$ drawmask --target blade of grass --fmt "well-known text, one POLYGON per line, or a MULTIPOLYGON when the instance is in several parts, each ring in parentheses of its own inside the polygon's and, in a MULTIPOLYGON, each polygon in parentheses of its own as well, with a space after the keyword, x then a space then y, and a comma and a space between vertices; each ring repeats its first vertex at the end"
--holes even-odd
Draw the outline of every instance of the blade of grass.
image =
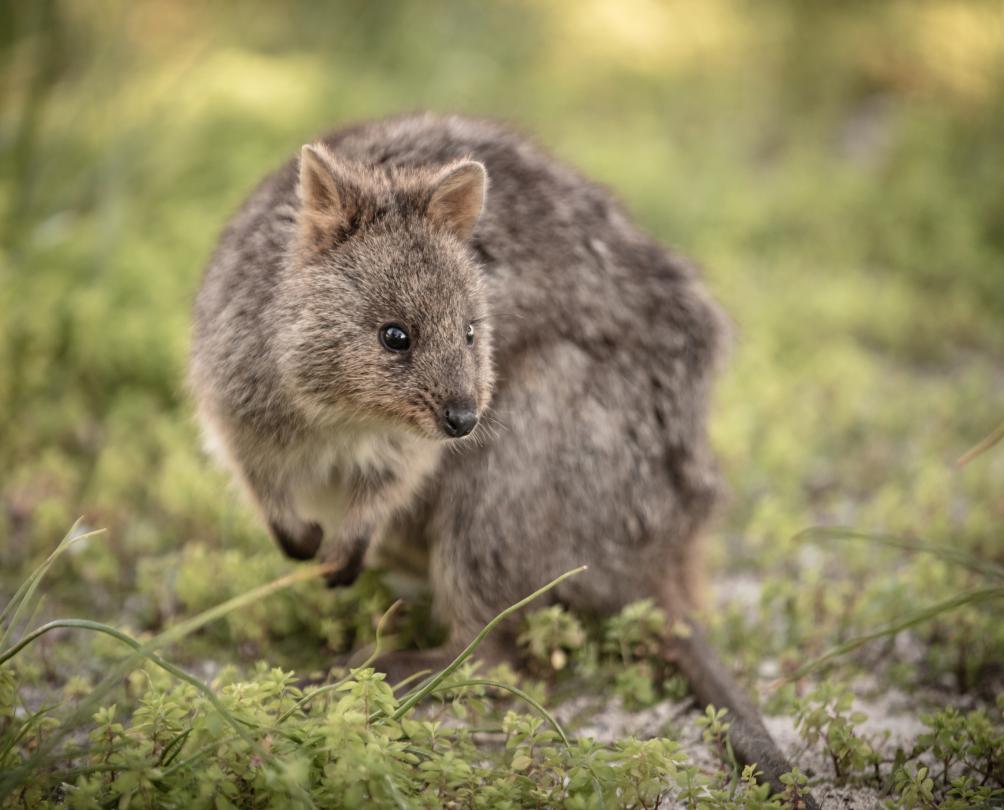
POLYGON ((184 730, 180 733, 166 745, 162 751, 157 763, 158 767, 164 767, 169 766, 180 753, 192 731, 192 727, 184 730))
POLYGON ((539 712, 551 726, 567 748, 570 744, 569 739, 563 729, 554 716, 537 701, 528 694, 517 687, 489 679, 471 679, 460 682, 442 685, 433 690, 434 693, 443 692, 473 686, 489 686, 512 693, 527 703, 539 712))
POLYGON ((399 720, 413 708, 417 703, 430 694, 451 674, 459 668, 471 655, 484 639, 498 624, 565 580, 586 570, 588 566, 584 565, 564 573, 544 586, 500 613, 485 626, 460 654, 445 668, 422 684, 420 688, 406 697, 392 716, 392 720, 399 720))
POLYGON ((424 669, 413 673, 403 678, 397 683, 392 686, 392 691, 396 692, 403 687, 417 681, 419 681, 433 674, 432 670, 424 669))
POLYGON ((13 734, 5 746, 0 751, 0 762, 6 761, 7 756, 24 737, 29 733, 36 723, 40 721, 48 714, 58 707, 54 705, 41 708, 27 718, 15 734, 13 734))
POLYGON ((1004 598, 1004 587, 993 587, 964 593, 911 613, 879 630, 864 634, 834 647, 818 657, 808 662, 793 673, 773 683, 772 686, 776 687, 792 681, 800 679, 829 661, 846 654, 871 641, 892 635, 930 620, 940 615, 961 607, 1004 598))
POLYGON ((318 564, 299 569, 289 574, 234 597, 187 620, 182 621, 160 634, 143 646, 149 651, 163 647, 189 635, 210 623, 234 611, 261 600, 279 591, 284 590, 298 583, 317 578, 337 570, 337 564, 318 564))
POLYGON ((21 585, 11 599, 0 613, 0 649, 5 645, 25 607, 29 604, 40 582, 54 562, 74 544, 104 532, 104 529, 98 529, 80 534, 75 534, 83 518, 79 518, 45 561, 35 569, 21 585))
POLYGON ((7 620, 9 614, 22 602, 26 593, 34 582, 44 574, 48 567, 65 549, 70 544, 76 530, 83 518, 79 518, 42 564, 37 567, 21 584, 12 597, 0 612, 0 625, 7 620))
POLYGON ((161 782, 167 782, 173 776, 185 769, 193 766, 206 756, 221 749, 221 748, 238 739, 238 735, 233 735, 214 740, 196 750, 185 759, 180 761, 174 761, 162 771, 160 778, 161 782))
POLYGON ((960 549, 878 533, 865 532, 847 527, 810 527, 796 534, 793 538, 797 541, 808 538, 862 540, 913 552, 928 553, 964 567, 984 576, 990 575, 1004 580, 1004 568, 990 560, 985 560, 960 549))
POLYGON ((1004 439, 1004 423, 1003 423, 981 440, 956 460, 955 466, 959 468, 964 467, 980 455, 986 452, 1003 439, 1004 439))

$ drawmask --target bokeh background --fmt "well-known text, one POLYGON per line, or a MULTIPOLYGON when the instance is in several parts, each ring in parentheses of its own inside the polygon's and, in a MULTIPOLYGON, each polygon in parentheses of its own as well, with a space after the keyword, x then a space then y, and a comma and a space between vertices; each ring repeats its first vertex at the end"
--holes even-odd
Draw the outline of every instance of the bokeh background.
MULTIPOLYGON (((697 261, 736 325, 735 348, 717 391, 712 431, 732 492, 708 543, 714 634, 750 672, 765 655, 793 663, 908 611, 982 584, 981 573, 871 540, 806 539, 800 529, 837 524, 953 548, 976 559, 1004 562, 1004 453, 997 447, 960 468, 953 462, 1004 419, 1004 9, 996 0, 902 2, 574 0, 548 2, 251 2, 3 0, 0 20, 0 603, 82 514, 86 526, 108 529, 61 560, 47 581, 43 613, 84 615, 148 632, 291 569, 202 453, 183 384, 192 298, 217 233, 256 181, 318 133, 343 122, 418 109, 482 114, 511 120, 559 156, 610 186, 651 233, 697 261)), ((283 657, 292 662, 350 646, 387 600, 369 578, 346 594, 306 584, 209 630, 215 655, 283 657)), ((856 665, 879 661, 891 679, 979 688, 1004 658, 1000 602, 964 608, 914 629, 909 649, 887 643, 859 651, 856 665)), ((39 666, 56 675, 92 656, 55 642, 39 666)))

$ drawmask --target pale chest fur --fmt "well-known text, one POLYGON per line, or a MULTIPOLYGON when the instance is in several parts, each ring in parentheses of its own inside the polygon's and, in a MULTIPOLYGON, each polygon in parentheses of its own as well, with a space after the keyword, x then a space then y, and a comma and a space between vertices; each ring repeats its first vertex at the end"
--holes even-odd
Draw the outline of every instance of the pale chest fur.
POLYGON ((442 448, 439 444, 402 431, 346 427, 316 433, 287 458, 286 476, 290 505, 299 519, 319 523, 328 535, 359 530, 367 534, 375 532, 397 511, 408 506, 423 481, 435 469, 442 448))
POLYGON ((278 445, 274 439, 218 417, 212 408, 204 406, 200 410, 206 449, 241 482, 251 501, 261 507, 265 520, 278 520, 285 525, 316 523, 323 528, 325 537, 345 537, 356 533, 374 538, 394 514, 408 506, 424 480, 436 469, 443 445, 394 426, 343 419, 302 432, 293 443, 278 445))

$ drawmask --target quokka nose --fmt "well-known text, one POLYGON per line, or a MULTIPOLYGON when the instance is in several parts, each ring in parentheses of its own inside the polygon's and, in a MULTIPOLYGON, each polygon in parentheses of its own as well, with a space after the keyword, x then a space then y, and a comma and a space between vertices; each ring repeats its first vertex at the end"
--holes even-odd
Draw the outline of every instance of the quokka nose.
POLYGON ((451 437, 460 437, 468 435, 474 428, 479 421, 472 402, 449 402, 442 410, 442 423, 444 431, 451 437))

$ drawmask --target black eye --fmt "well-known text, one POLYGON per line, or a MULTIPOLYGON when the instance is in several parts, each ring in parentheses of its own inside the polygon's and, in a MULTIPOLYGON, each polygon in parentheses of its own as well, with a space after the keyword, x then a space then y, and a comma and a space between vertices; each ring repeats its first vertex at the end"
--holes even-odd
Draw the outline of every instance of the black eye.
POLYGON ((391 323, 381 327, 379 331, 379 336, 381 344, 388 350, 398 352, 402 352, 407 351, 410 347, 410 337, 403 327, 397 324, 391 323))
POLYGON ((475 333, 474 325, 472 323, 467 325, 466 332, 466 342, 468 346, 473 346, 474 343, 475 333))

